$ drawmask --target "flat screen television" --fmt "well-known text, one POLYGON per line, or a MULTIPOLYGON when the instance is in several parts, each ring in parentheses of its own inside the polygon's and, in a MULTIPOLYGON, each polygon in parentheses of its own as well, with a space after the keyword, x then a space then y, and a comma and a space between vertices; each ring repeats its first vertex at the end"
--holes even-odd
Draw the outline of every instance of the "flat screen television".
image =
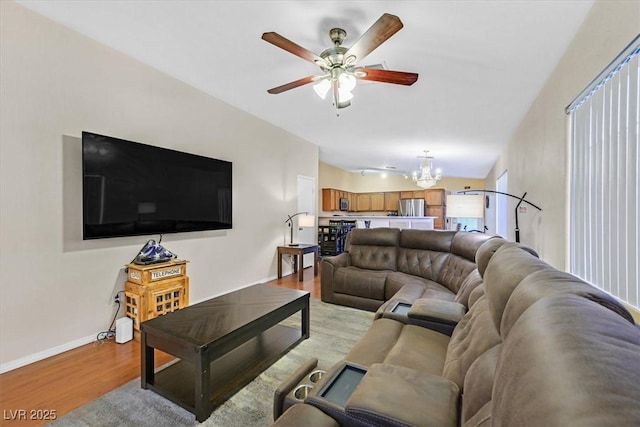
POLYGON ((83 239, 89 239, 227 229, 232 229, 232 162, 225 161, 82 131, 83 203, 83 239))

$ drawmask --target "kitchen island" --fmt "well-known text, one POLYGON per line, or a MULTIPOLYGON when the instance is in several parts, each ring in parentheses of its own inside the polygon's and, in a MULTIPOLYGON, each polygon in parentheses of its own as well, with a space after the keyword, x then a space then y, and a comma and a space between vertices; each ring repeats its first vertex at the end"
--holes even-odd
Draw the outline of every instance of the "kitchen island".
POLYGON ((357 228, 381 228, 386 227, 404 229, 409 229, 434 230, 434 220, 438 217, 430 216, 424 216, 420 217, 410 216, 375 216, 353 215, 338 216, 319 216, 318 225, 328 226, 330 221, 355 221, 357 228))

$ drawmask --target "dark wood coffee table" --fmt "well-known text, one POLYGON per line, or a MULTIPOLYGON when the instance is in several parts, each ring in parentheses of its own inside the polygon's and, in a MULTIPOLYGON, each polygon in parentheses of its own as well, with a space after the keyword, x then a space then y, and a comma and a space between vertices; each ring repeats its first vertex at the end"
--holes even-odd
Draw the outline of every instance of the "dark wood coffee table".
POLYGON ((195 419, 201 422, 208 418, 213 410, 247 384, 299 342, 309 337, 309 292, 259 284, 235 291, 141 323, 141 388, 152 390, 195 414, 195 419), (176 356, 180 361, 154 373, 154 348, 176 356), (301 324, 299 329, 278 323, 301 310, 301 324))

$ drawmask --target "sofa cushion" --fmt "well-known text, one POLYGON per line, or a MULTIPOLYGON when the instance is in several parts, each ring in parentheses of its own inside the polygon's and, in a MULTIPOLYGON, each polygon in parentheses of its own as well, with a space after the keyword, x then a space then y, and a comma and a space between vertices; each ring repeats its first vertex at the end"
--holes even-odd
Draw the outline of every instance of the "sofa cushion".
POLYGON ((422 426, 455 427, 459 425, 458 414, 459 389, 455 384, 441 377, 402 367, 383 364, 374 364, 369 369, 347 402, 345 409, 348 416, 364 421, 365 425, 422 426))
MULTIPOLYGON (((492 411, 492 402, 488 401, 471 419, 466 420, 462 423, 462 427, 492 427, 492 421, 491 417, 492 411)), ((521 425, 525 425, 522 422, 521 425)))
POLYGON ((343 359, 364 366, 370 366, 375 363, 382 363, 403 366, 436 375, 441 375, 449 337, 443 334, 418 326, 410 325, 391 319, 382 317, 374 321, 371 326, 363 336, 352 348, 343 359))
POLYGON ((351 265, 364 269, 375 270, 390 270, 395 271, 397 268, 397 257, 398 251, 397 247, 389 246, 351 245, 350 251, 351 265))
POLYGON ((398 249, 397 264, 397 270, 404 273, 415 276, 431 280, 437 280, 441 270, 450 254, 446 252, 399 247, 398 249))
POLYGON ((345 251, 349 253, 351 265, 364 269, 377 270, 391 270, 395 271, 397 268, 397 247, 399 240, 400 231, 398 229, 386 228, 378 229, 354 229, 349 232, 345 244, 345 251))
POLYGON ((407 302, 412 303, 416 298, 429 297, 450 301, 455 298, 455 294, 445 287, 436 282, 401 272, 390 272, 387 277, 386 281, 385 294, 386 299, 402 300, 402 296, 415 295, 415 298, 407 299, 407 302), (408 288, 405 290, 405 285, 408 288))
POLYGON ((339 268, 334 274, 334 285, 333 292, 345 294, 384 301, 385 297, 384 291, 385 289, 385 284, 389 271, 381 270, 375 270, 359 268, 354 266, 339 268))
POLYGON ((478 286, 482 285, 482 278, 479 273, 477 268, 470 272, 461 284, 454 301, 464 305, 465 307, 469 308, 469 297, 472 291, 478 286))
POLYGON ((396 228, 378 228, 374 229, 353 229, 348 233, 346 242, 345 243, 345 250, 350 253, 352 245, 379 246, 398 246, 400 237, 400 230, 396 228))
POLYGON ((366 332, 351 349, 347 354, 344 359, 364 366, 369 366, 375 363, 379 363, 383 362, 389 352, 396 343, 404 327, 403 323, 394 320, 381 318, 374 321, 366 332))
POLYGON ((501 339, 493 323, 486 297, 482 297, 472 307, 458 324, 454 330, 448 347, 442 375, 456 383, 463 390, 465 376, 472 363, 486 351, 500 343, 501 339))
POLYGON ((401 231, 399 242, 399 246, 404 248, 413 249, 426 250, 449 253, 451 250, 451 244, 456 231, 419 230, 406 229, 401 231))
POLYGON ((477 286, 473 289, 469 295, 468 304, 468 308, 470 309, 479 299, 485 295, 485 288, 484 283, 481 283, 481 284, 477 286))
POLYGON ((513 292, 504 310, 500 328, 502 337, 506 337, 518 318, 535 302, 547 296, 565 294, 571 294, 584 296, 590 299, 598 299, 601 304, 606 303, 608 307, 616 312, 629 322, 633 323, 633 319, 630 313, 611 295, 595 287, 568 273, 549 268, 536 271, 525 277, 513 292))
POLYGON ((540 426, 637 426, 640 419, 640 368, 640 330, 617 313, 586 298, 574 295, 558 295, 541 299, 528 308, 519 318, 504 341, 497 365, 492 397, 493 412, 492 423, 493 427, 523 425, 540 426))
POLYGON ((481 245, 476 254, 475 261, 478 269, 481 276, 483 276, 487 266, 490 260, 496 251, 503 245, 508 241, 501 238, 497 238, 495 239, 491 239, 481 245))
POLYGON ((451 337, 420 326, 410 325, 405 325, 402 330, 397 341, 384 360, 385 364, 397 365, 436 375, 441 375, 445 359, 447 346, 451 337))
POLYGON ((483 279, 486 295, 495 325, 499 333, 502 318, 505 307, 514 289, 519 285, 523 278, 535 271, 553 268, 516 243, 506 243, 499 248, 492 257, 485 271, 483 279))
POLYGON ((493 385, 496 367, 502 344, 498 344, 488 350, 477 358, 469 368, 464 380, 464 388, 465 392, 462 401, 462 419, 463 423, 476 415, 481 408, 491 401, 493 385))
POLYGON ((457 294, 466 278, 472 272, 476 269, 475 263, 466 259, 453 254, 450 254, 446 259, 443 265, 440 269, 438 276, 435 280, 445 286, 455 294, 457 294))
POLYGON ((476 254, 480 246, 481 246, 488 240, 497 238, 500 239, 500 236, 494 236, 481 233, 463 232, 457 232, 452 239, 450 252, 466 259, 467 260, 475 263, 476 254))

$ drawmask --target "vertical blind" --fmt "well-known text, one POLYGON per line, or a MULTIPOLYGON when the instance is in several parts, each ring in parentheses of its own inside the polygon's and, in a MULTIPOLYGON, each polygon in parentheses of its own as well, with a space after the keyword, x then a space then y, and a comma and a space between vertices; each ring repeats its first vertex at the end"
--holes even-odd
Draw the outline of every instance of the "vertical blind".
POLYGON ((566 108, 571 120, 569 199, 569 240, 570 272, 605 290, 636 307, 640 307, 640 293, 638 260, 640 253, 640 201, 638 195, 639 182, 640 84, 640 35, 566 108))

